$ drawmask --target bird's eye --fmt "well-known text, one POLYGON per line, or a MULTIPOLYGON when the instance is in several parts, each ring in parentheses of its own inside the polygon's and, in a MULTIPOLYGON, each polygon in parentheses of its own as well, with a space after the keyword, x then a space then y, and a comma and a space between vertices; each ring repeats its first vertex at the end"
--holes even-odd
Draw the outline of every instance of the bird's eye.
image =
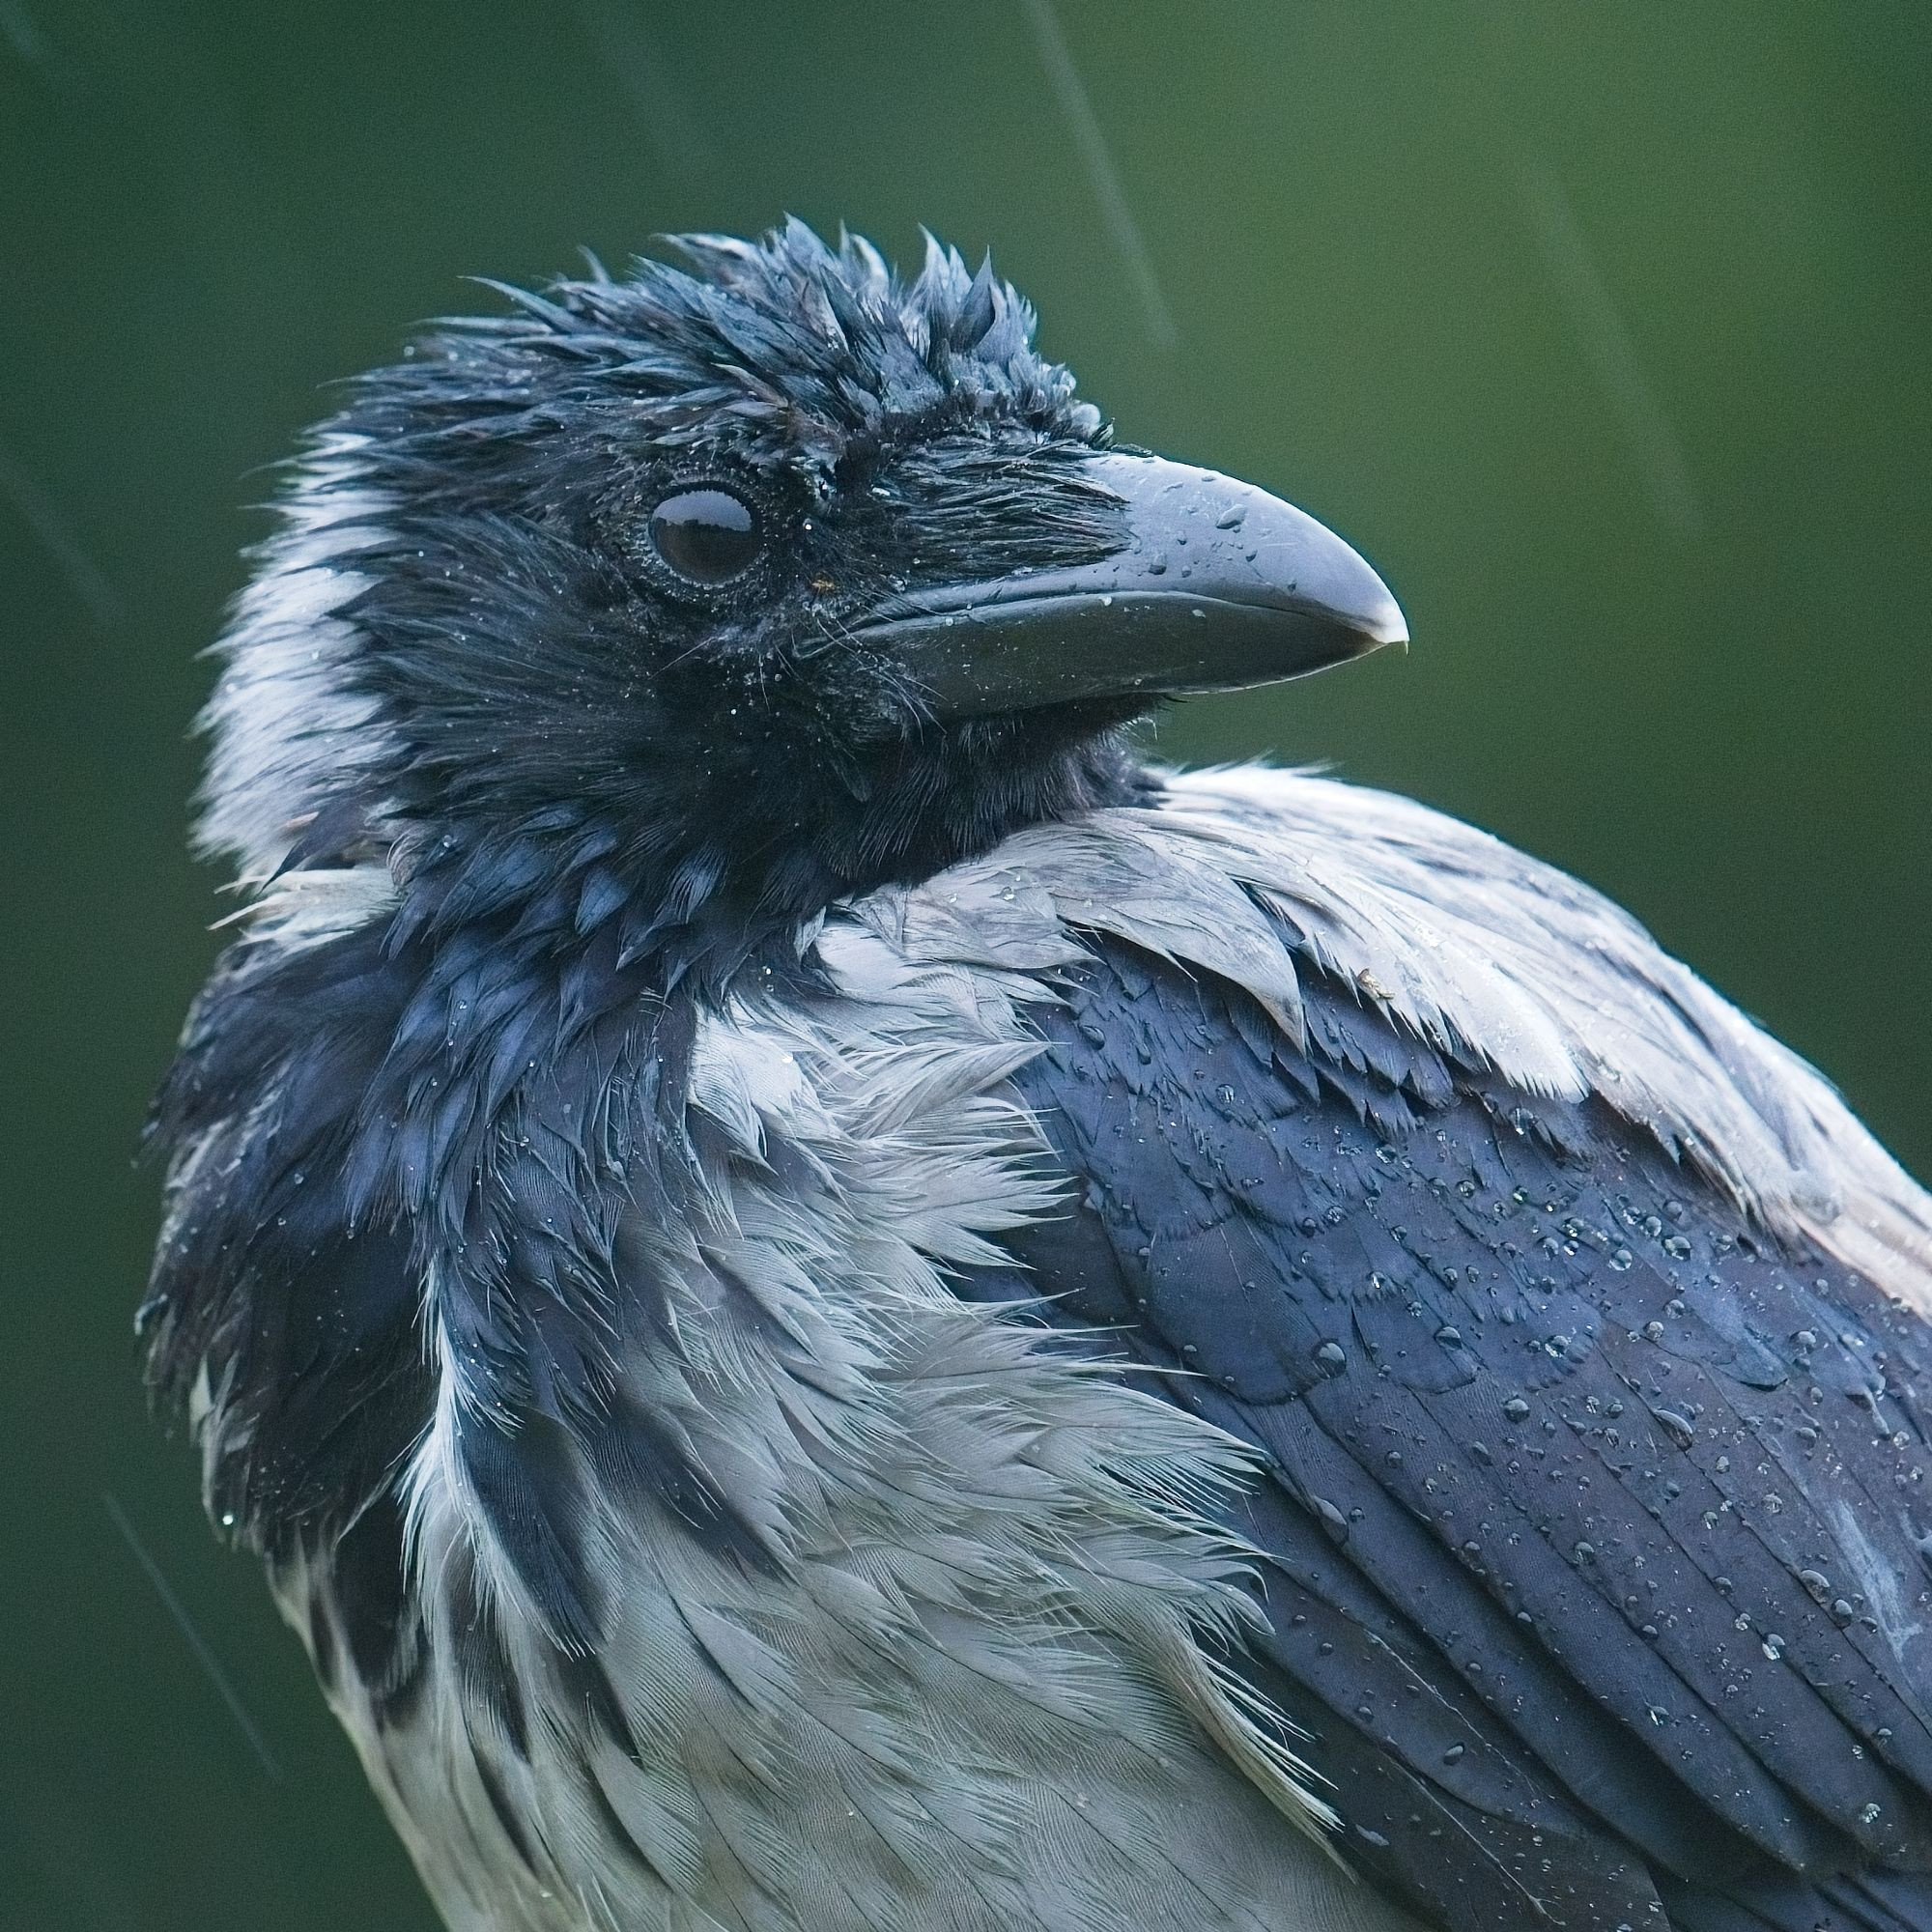
POLYGON ((649 518, 649 534, 660 556, 673 572, 694 584, 708 587, 722 586, 743 575, 754 563, 762 543, 757 518, 750 505, 724 488, 708 486, 676 491, 659 502, 649 518))

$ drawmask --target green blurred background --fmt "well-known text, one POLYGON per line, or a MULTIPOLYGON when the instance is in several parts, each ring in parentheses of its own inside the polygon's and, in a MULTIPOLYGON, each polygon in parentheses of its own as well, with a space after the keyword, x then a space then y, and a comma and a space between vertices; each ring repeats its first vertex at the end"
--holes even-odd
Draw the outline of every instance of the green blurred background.
POLYGON ((236 585, 272 464, 339 376, 393 354, 412 318, 491 300, 462 277, 570 269, 580 242, 617 262, 662 229, 847 221, 916 263, 919 222, 999 262, 1039 303, 1046 339, 1132 440, 1254 477, 1337 524, 1380 564, 1408 610, 1416 645, 1303 687, 1192 704, 1159 733, 1170 755, 1319 758, 1461 811, 1604 886, 1837 1080, 1908 1163, 1929 1170, 1927 656, 1932 8, 1900 4, 1392 0, 674 6, 664 0, 430 0, 430 4, 0 0, 0 586, 4 586, 7 995, 6 1326, 0 1451, 0 1927, 419 1928, 431 1916, 246 1559, 220 1554, 199 1520, 190 1459, 145 1418, 129 1330, 155 1218, 154 1178, 129 1166, 142 1109, 213 944, 213 880, 183 856, 204 645, 236 585), (217 1692, 123 1524, 233 1687, 261 1750, 217 1692))

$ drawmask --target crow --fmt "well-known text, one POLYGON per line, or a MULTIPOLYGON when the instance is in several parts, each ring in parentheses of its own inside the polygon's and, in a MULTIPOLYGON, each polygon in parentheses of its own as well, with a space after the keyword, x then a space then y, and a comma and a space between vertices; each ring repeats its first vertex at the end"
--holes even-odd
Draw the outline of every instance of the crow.
POLYGON ((1264 491, 1125 444, 1037 348, 1015 290, 935 243, 916 278, 794 222, 756 243, 710 236, 435 327, 310 437, 222 643, 201 843, 239 866, 246 909, 191 1013, 152 1129, 167 1157, 165 1222, 140 1323, 156 1396, 187 1419, 215 1523, 259 1555, 444 1919, 467 1932, 1817 1932, 1932 1928, 1932 1206, 1824 1084, 1584 886, 1419 805, 1307 773, 1156 769, 1128 731, 1171 696, 1297 676, 1406 636, 1381 579, 1336 535, 1264 491))

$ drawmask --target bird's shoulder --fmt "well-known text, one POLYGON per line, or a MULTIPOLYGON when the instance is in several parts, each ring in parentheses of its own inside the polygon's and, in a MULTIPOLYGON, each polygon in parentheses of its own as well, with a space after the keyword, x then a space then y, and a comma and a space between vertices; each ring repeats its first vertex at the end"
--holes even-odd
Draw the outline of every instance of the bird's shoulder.
POLYGON ((1391 1885, 1473 1923, 1425 1889, 1444 1863, 1429 1817, 1456 1806, 1470 1869, 1507 1883, 1509 1816, 1575 1848, 1604 1833, 1641 1854, 1666 1893, 1690 1872, 1745 1892, 1811 1872, 1927 1861, 1926 1439, 1919 1407, 1932 1354, 1922 1321, 1925 1201, 1819 1081, 1586 889, 1422 809, 1315 780, 1243 775, 1187 788, 1166 810, 1035 835, 892 908, 897 943, 937 964, 952 921, 976 935, 953 952, 1033 963, 1041 1051, 1015 1078, 1081 1194, 1075 1210, 1012 1237, 1030 1277, 986 1276, 986 1293, 1041 1293, 1051 1321, 1160 1372, 1172 1395, 1270 1457, 1252 1532, 1277 1571, 1277 1692, 1350 1770, 1341 1801, 1391 1885), (1081 960, 1045 963, 1047 932, 1076 935, 1081 960))

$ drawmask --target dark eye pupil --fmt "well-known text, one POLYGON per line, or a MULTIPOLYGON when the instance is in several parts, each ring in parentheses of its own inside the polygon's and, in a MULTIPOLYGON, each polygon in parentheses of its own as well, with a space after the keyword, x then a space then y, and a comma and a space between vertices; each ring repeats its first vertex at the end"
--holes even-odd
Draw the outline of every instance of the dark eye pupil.
POLYGON ((725 583, 743 574, 755 559, 761 542, 756 520, 751 508, 737 497, 722 489, 707 487, 677 492, 662 500, 650 515, 649 531, 659 554, 675 573, 696 583, 708 586, 725 583))

